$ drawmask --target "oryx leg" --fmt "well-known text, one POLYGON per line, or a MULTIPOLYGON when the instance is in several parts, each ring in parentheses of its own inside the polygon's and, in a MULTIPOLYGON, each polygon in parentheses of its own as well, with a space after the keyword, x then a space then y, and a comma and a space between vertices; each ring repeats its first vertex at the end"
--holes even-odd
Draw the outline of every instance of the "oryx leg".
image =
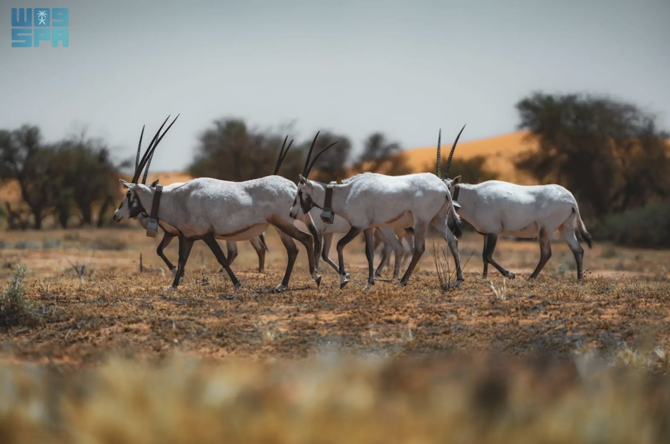
POLYGON ((393 250, 395 256, 393 278, 397 278, 399 275, 400 267, 402 260, 403 253, 404 253, 402 244, 397 235, 395 230, 385 227, 379 228, 379 230, 385 244, 393 250))
POLYGON ((382 271, 385 266, 389 265, 390 259, 391 246, 386 242, 382 244, 381 259, 378 267, 375 273, 376 278, 382 276, 382 271))
POLYGON ((227 249, 227 261, 230 266, 234 261, 238 255, 237 243, 234 241, 226 241, 227 249))
MULTIPOLYGON (((315 268, 313 235, 304 232, 296 227, 290 219, 287 221, 277 217, 269 221, 279 233, 280 231, 294 239, 298 240, 306 249, 308 256, 309 270, 312 277, 315 281, 318 287, 321 281, 321 276, 317 274, 315 268)), ((287 273, 290 279, 290 271, 287 266, 287 273)), ((285 285, 288 286, 288 281, 285 277, 285 285)))
POLYGON ((274 292, 279 292, 287 290, 291 274, 299 251, 292 237, 284 233, 280 230, 276 230, 287 251, 288 258, 286 271, 283 279, 282 283, 275 288, 274 292))
POLYGON ((498 234, 488 233, 485 238, 486 249, 484 253, 484 257, 485 263, 488 263, 494 266, 501 274, 507 278, 512 279, 516 278, 514 274, 508 271, 501 266, 493 259, 493 255, 497 242, 498 234))
POLYGON ((361 231, 361 229, 352 226, 347 234, 339 240, 337 246, 339 267, 340 283, 340 290, 348 283, 348 279, 345 270, 343 252, 344 247, 354 239, 361 231))
POLYGON ((576 262, 577 268, 577 279, 579 280, 583 278, 583 262, 584 250, 581 246, 576 236, 575 228, 561 228, 561 232, 563 235, 566 242, 573 253, 576 262))
POLYGON ((233 272, 230 268, 230 264, 228 260, 225 256, 219 245, 216 240, 213 234, 207 234, 203 239, 208 246, 214 254, 217 260, 224 268, 228 274, 234 286, 235 290, 237 290, 242 286, 233 272))
POLYGON ((551 243, 547 229, 544 227, 540 229, 539 235, 539 239, 541 255, 540 260, 536 268, 528 279, 532 279, 536 278, 552 255, 551 248, 551 243))
POLYGON ((420 259, 425 250, 425 240, 427 228, 427 223, 423 222, 415 222, 414 229, 415 233, 414 252, 412 259, 404 275, 401 280, 400 285, 406 285, 416 265, 420 259))
POLYGON ((310 233, 312 236, 313 240, 315 271, 317 274, 319 271, 319 257, 321 253, 323 245, 323 234, 319 232, 310 216, 306 224, 310 233))
POLYGON ((403 246, 403 259, 401 265, 401 267, 405 265, 411 256, 414 249, 414 232, 413 228, 405 228, 405 238, 409 247, 409 253, 405 253, 403 246))
MULTIPOLYGON (((329 257, 329 250, 330 250, 334 233, 327 233, 323 235, 323 240, 322 259, 327 263, 339 274, 339 268, 337 264, 329 257)), ((347 273, 347 277, 349 277, 349 273, 347 273)))
MULTIPOLYGON (((260 237, 256 237, 249 240, 250 243, 256 252, 258 257, 258 270, 261 274, 264 270, 265 252, 267 248, 263 240, 262 241, 260 237)), ((231 263, 229 259, 229 264, 231 263)))
POLYGON ((452 231, 449 229, 446 218, 437 217, 432 220, 432 224, 445 240, 451 253, 455 263, 457 278, 457 284, 464 280, 458 248, 458 240, 452 231))
POLYGON ((193 239, 188 239, 183 236, 179 236, 179 255, 177 272, 175 274, 173 282, 169 289, 177 289, 182 277, 184 272, 184 268, 191 251, 194 241, 193 239))
POLYGON ((487 251, 488 245, 488 237, 485 233, 483 236, 484 241, 483 244, 482 256, 483 264, 483 273, 482 277, 487 279, 488 269, 487 251))
POLYGON ((365 250, 368 263, 369 275, 368 282, 364 290, 369 290, 371 286, 375 284, 374 277, 375 279, 374 272, 374 228, 366 228, 364 232, 366 246, 365 250))
POLYGON ((156 252, 159 257, 164 261, 168 268, 172 273, 174 278, 176 272, 176 268, 169 260, 164 253, 164 249, 170 244, 172 240, 175 236, 166 232, 163 238, 157 248, 156 252))

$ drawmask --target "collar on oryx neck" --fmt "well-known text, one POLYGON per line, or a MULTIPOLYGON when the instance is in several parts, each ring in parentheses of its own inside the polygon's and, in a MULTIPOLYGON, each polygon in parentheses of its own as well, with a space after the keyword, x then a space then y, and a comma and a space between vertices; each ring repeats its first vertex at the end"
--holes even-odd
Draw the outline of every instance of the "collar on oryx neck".
POLYGON ((332 198, 333 190, 337 183, 336 181, 332 181, 326 185, 324 205, 320 216, 323 222, 327 224, 333 224, 334 220, 334 214, 332 210, 332 198))
POLYGON ((146 229, 146 235, 149 237, 155 237, 158 232, 158 214, 163 187, 161 184, 157 184, 154 191, 153 196, 151 211, 149 217, 146 229))

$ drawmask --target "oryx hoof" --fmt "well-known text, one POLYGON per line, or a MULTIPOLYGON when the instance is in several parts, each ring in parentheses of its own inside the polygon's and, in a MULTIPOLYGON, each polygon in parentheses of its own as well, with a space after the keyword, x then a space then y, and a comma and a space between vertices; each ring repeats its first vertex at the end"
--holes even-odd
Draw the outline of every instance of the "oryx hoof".
POLYGON ((317 288, 320 287, 321 282, 322 280, 322 276, 320 275, 316 275, 316 277, 314 279, 317 285, 317 288))
POLYGON ((241 283, 237 282, 239 283, 234 284, 234 290, 237 291, 241 289, 242 287, 241 283))
MULTIPOLYGON (((515 279, 515 275, 514 273, 508 272, 506 276, 509 279, 515 279)), ((529 279, 535 278, 532 276, 529 279)))
POLYGON ((369 291, 374 284, 375 283, 368 282, 368 283, 365 287, 363 291, 369 291))
POLYGON ((375 278, 380 278, 382 277, 382 273, 380 272, 375 272, 375 278))
POLYGON ((399 289, 401 287, 406 287, 408 282, 407 280, 401 280, 398 285, 399 289))
POLYGON ((340 289, 342 289, 348 284, 349 280, 345 277, 344 279, 341 279, 340 284, 340 289))
POLYGON ((178 288, 176 286, 172 286, 172 285, 168 287, 167 286, 167 290, 172 290, 177 291, 178 288))
POLYGON ((279 285, 273 289, 273 293, 280 293, 285 291, 288 290, 288 286, 281 284, 279 285))

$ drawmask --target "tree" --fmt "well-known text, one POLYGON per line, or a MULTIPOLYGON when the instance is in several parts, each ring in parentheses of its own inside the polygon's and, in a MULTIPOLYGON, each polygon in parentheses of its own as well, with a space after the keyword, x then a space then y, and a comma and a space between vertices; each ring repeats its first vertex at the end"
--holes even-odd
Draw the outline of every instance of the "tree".
MULTIPOLYGON (((249 128, 242 119, 222 119, 214 122, 213 127, 205 130, 200 136, 195 158, 188 169, 189 173, 196 177, 210 177, 233 181, 245 181, 271 175, 285 136, 269 130, 263 131, 249 128)), ((300 170, 300 155, 295 148, 295 143, 285 159, 279 174, 289 177, 288 174, 294 174, 295 178, 300 170)))
POLYGON ((0 181, 16 180, 19 186, 22 198, 29 207, 34 217, 34 228, 41 229, 43 219, 47 214, 47 209, 53 206, 53 190, 49 189, 55 184, 50 166, 54 151, 52 147, 43 145, 39 128, 31 125, 24 125, 13 131, 0 130, 0 181))
POLYGON ((407 164, 407 157, 398 143, 388 141, 383 133, 376 132, 370 135, 364 142, 364 150, 360 157, 358 162, 353 168, 354 173, 369 172, 375 172, 390 175, 401 175, 413 173, 411 169, 407 164))
MULTIPOLYGON (((312 159, 322 150, 333 142, 338 141, 336 145, 330 148, 320 156, 314 165, 310 174, 310 179, 324 182, 328 182, 343 179, 349 176, 346 166, 352 146, 350 140, 345 136, 326 131, 320 133, 314 147, 312 159)), ((307 153, 313 140, 313 138, 301 144, 299 151, 307 153)))
POLYGON ((55 201, 61 224, 65 229, 73 204, 79 210, 81 217, 81 225, 91 225, 93 221, 93 209, 95 205, 99 205, 98 226, 102 224, 104 214, 119 192, 117 181, 119 170, 128 166, 129 162, 114 165, 109 150, 103 140, 89 137, 83 132, 79 135, 65 140, 58 144, 56 152, 56 167, 55 175, 60 183, 60 191, 55 201))
POLYGON ((643 205, 658 198, 666 198, 670 193, 670 155, 666 143, 667 133, 657 128, 656 117, 652 114, 644 112, 635 105, 607 97, 582 94, 550 95, 536 92, 518 102, 516 107, 520 115, 519 129, 528 130, 530 140, 536 141, 539 149, 525 152, 516 163, 517 168, 526 171, 541 182, 560 183, 573 192, 584 212, 599 219, 611 212, 620 212, 643 205))

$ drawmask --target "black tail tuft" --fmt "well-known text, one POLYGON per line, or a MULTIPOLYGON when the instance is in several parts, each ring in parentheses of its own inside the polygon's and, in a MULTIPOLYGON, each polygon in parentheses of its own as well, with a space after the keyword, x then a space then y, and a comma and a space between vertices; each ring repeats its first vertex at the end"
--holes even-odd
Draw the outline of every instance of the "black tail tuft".
POLYGON ((456 218, 449 218, 448 221, 448 227, 457 238, 461 237, 463 233, 462 229, 463 223, 461 218, 457 215, 456 214, 456 218))
POLYGON ((266 243, 265 240, 264 233, 261 233, 259 237, 262 244, 265 250, 269 252, 269 248, 268 248, 266 243))

